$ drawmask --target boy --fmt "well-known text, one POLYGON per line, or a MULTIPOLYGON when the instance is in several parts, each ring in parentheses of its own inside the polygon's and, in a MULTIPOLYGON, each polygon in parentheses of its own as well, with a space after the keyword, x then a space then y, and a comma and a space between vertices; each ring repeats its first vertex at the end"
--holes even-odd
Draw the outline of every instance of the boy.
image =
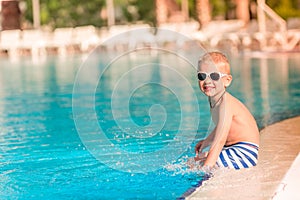
POLYGON ((232 78, 230 71, 230 66, 226 56, 219 52, 208 52, 198 61, 198 77, 200 90, 208 97, 212 119, 216 126, 210 135, 206 139, 201 141, 196 145, 195 150, 196 154, 195 161, 199 161, 203 163, 203 167, 213 168, 216 164, 220 167, 225 167, 237 169, 246 168, 254 166, 257 164, 258 149, 259 141, 259 133, 257 125, 254 118, 245 106, 237 99, 228 93, 225 89, 231 84, 232 78), (210 148, 208 152, 202 152, 209 144, 210 148))

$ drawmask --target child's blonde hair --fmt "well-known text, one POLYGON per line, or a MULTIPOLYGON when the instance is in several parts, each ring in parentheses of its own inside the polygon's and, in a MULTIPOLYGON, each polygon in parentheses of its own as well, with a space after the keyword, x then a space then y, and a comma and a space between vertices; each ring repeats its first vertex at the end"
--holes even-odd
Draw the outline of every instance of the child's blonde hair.
POLYGON ((223 53, 215 51, 216 52, 210 52, 206 53, 199 59, 198 64, 198 68, 200 68, 201 64, 206 63, 211 63, 211 62, 215 64, 218 70, 229 75, 230 75, 230 66, 229 62, 227 58, 223 53))

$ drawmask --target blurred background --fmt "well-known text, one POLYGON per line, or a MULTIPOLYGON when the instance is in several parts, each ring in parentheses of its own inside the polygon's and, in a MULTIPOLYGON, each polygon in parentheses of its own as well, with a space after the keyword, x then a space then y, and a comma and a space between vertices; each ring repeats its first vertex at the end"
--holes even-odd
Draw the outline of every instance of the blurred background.
MULTIPOLYGON (((253 0, 173 0, 102 0, 93 0, 84 2, 80 0, 23 0, 15 1, 11 0, 9 1, 1 1, 1 30, 14 29, 26 29, 42 27, 52 29, 59 27, 70 27, 86 25, 93 25, 97 27, 135 23, 146 23, 152 26, 156 26, 161 23, 172 22, 185 22, 193 20, 198 21, 202 26, 212 20, 243 19, 246 23, 257 18, 257 1, 253 0)), ((267 5, 273 9, 279 16, 286 20, 291 18, 300 17, 300 0, 266 0, 267 5)))
MULTIPOLYGON (((206 48, 216 48, 236 53, 248 51, 299 51, 300 41, 300 0, 180 0, 94 0, 85 2, 77 0, 2 0, 0 6, 1 33, 0 38, 0 54, 13 57, 17 55, 30 54, 36 57, 53 53, 63 55, 78 52, 88 52, 95 47, 100 45, 113 36, 139 28, 149 28, 154 27, 154 33, 146 33, 139 36, 140 41, 134 41, 137 46, 146 45, 151 46, 155 43, 176 43, 177 48, 184 48, 185 42, 174 37, 156 36, 155 40, 150 41, 156 33, 157 27, 167 29, 184 35, 201 44, 206 48)), ((123 46, 137 36, 123 35, 121 39, 114 44, 104 45, 105 49, 116 50, 129 48, 123 46)))

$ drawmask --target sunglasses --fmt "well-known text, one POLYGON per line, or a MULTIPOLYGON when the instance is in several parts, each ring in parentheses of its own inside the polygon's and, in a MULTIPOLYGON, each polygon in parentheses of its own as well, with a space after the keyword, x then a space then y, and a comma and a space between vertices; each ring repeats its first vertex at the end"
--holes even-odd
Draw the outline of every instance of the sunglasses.
POLYGON ((227 75, 228 74, 223 74, 219 72, 213 72, 209 74, 204 72, 198 72, 198 79, 199 81, 203 81, 206 80, 207 77, 210 77, 211 80, 216 81, 217 81, 221 78, 227 75))

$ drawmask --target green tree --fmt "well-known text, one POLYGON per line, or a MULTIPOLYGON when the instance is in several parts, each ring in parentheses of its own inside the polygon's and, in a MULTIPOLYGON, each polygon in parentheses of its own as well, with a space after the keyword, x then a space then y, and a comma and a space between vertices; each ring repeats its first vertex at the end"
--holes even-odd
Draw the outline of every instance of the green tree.
POLYGON ((142 21, 149 24, 153 26, 156 24, 155 7, 155 1, 143 0, 128 0, 127 2, 127 6, 124 6, 123 9, 122 9, 127 21, 130 22, 142 21))
MULTIPOLYGON (((107 25, 106 19, 102 19, 100 13, 106 6, 106 0, 91 0, 87 1, 77 0, 40 0, 41 25, 48 25, 54 28, 59 27, 64 27, 68 26, 71 27, 90 24, 98 27, 107 25)), ((125 23, 134 23, 138 21, 142 21, 151 25, 156 25, 156 9, 154 0, 113 0, 114 3, 116 19, 116 24, 125 23)), ((209 18, 215 19, 216 17, 220 18, 231 19, 236 17, 235 9, 236 5, 236 0, 225 0, 221 1, 217 0, 188 0, 189 4, 189 15, 190 17, 199 21, 205 18, 209 21, 209 18), (206 8, 208 3, 211 9, 206 14, 207 9, 202 9, 204 4, 206 8), (205 16, 199 18, 200 14, 205 16)), ((299 0, 266 0, 266 3, 281 16, 285 19, 292 17, 300 17, 300 7, 299 0)), ((27 4, 27 9, 24 18, 31 23, 33 21, 32 10, 32 0, 25 0, 27 4)), ((173 0, 180 6, 182 0, 173 0)), ((253 2, 257 2, 254 0, 249 0, 253 2)), ((160 2, 162 1, 158 0, 156 1, 160 2)))
POLYGON ((300 17, 300 8, 299 1, 297 0, 266 0, 266 3, 278 14, 283 18, 286 19, 293 17, 300 17))
MULTIPOLYGON (((97 26, 101 26, 105 24, 105 21, 102 20, 100 16, 101 9, 106 5, 104 0, 83 1, 79 0, 46 0, 44 1, 40 1, 41 25, 49 25, 54 28, 59 27, 87 25, 89 24, 97 26)), ((27 9, 25 13, 25 17, 28 21, 33 22, 32 9, 32 0, 26 0, 27 5, 27 9)))

